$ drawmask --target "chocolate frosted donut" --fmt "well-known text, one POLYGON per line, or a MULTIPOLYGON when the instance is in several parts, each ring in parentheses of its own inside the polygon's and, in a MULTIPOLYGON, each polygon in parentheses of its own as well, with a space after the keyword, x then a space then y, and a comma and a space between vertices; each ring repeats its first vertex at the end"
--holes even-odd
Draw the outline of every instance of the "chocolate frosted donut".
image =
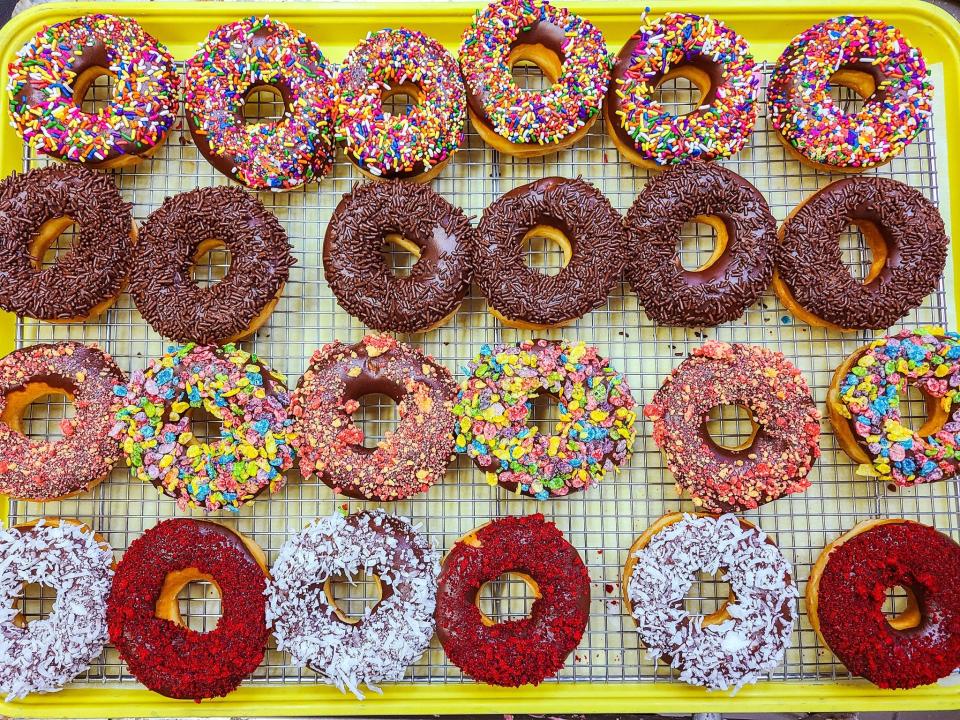
POLYGON ((563 324, 580 317, 604 303, 613 285, 618 281, 626 259, 621 217, 598 189, 583 180, 548 177, 511 190, 486 208, 479 226, 474 247, 476 281, 491 306, 491 312, 510 326, 539 329, 563 324), (524 259, 524 241, 533 236, 545 236, 560 244, 567 259, 567 265, 555 276, 549 276, 527 266, 524 259))
POLYGON ((441 324, 454 313, 468 291, 472 273, 471 248, 474 232, 466 216, 427 186, 403 183, 398 181, 361 184, 344 196, 334 212, 326 231, 323 253, 325 277, 342 308, 374 329, 382 331, 420 332, 441 324), (419 258, 407 277, 395 277, 384 261, 381 250, 385 242, 394 243, 419 258))
POLYGON ((113 304, 123 287, 132 254, 132 240, 136 233, 129 204, 124 201, 110 177, 78 166, 54 166, 9 176, 0 183, 0 309, 22 316, 51 321, 78 321, 96 317, 113 304), (80 227, 69 253, 59 256, 54 267, 40 269, 40 263, 45 251, 72 222, 80 227))
POLYGON ((693 163, 673 167, 650 181, 627 214, 626 225, 631 260, 626 273, 648 316, 659 323, 692 327, 711 326, 734 320, 759 298, 772 280, 776 239, 776 222, 760 192, 746 180, 730 170, 713 164, 693 163), (681 265, 677 253, 682 225, 690 220, 711 225, 717 232, 716 246, 712 257, 702 267, 691 271, 681 265))
POLYGON ((878 177, 852 177, 839 180, 825 187, 800 204, 779 230, 780 242, 775 255, 776 269, 774 288, 788 309, 805 322, 836 330, 877 329, 887 328, 921 304, 925 297, 937 288, 944 268, 949 240, 941 217, 935 206, 916 190, 894 180, 878 177), (844 263, 837 237, 851 224, 858 225, 872 253, 872 266, 862 282, 852 276, 844 263))
POLYGON ((235 187, 207 187, 197 189, 166 199, 162 206, 152 213, 144 224, 132 265, 130 291, 143 318, 161 335, 178 341, 220 345, 236 341, 252 334, 265 322, 277 303, 294 261, 284 228, 254 195, 235 187), (222 281, 211 287, 201 289, 191 277, 190 268, 195 261, 216 247, 225 247, 231 255, 230 268, 222 281))

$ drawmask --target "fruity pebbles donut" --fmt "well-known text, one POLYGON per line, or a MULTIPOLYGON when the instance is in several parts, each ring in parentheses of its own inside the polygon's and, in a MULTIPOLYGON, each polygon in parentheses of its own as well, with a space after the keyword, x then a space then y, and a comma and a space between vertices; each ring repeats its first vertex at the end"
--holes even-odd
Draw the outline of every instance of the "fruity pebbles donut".
POLYGON ((345 141, 345 154, 367 177, 389 179, 414 179, 418 182, 426 182, 438 175, 462 142, 466 103, 464 87, 455 58, 437 41, 418 31, 401 28, 396 30, 386 29, 370 34, 348 53, 341 67, 338 78, 337 136, 345 141), (396 115, 384 111, 383 102, 397 94, 407 94, 414 102, 405 114, 396 115))
POLYGON ((894 27, 880 20, 864 16, 840 16, 812 26, 794 38, 781 55, 771 78, 767 92, 771 124, 787 150, 804 163, 823 169, 857 172, 883 164, 902 153, 904 149, 926 126, 930 117, 933 91, 928 79, 928 71, 921 53, 894 27), (830 95, 831 85, 847 86, 865 99, 862 108, 854 114, 842 112, 830 95))
POLYGON ((151 362, 145 371, 135 370, 127 386, 117 386, 114 407, 117 419, 110 433, 121 440, 127 463, 139 479, 153 484, 159 491, 175 499, 180 509, 197 507, 209 511, 224 509, 234 512, 266 490, 273 492, 284 485, 283 473, 293 465, 291 419, 288 415, 289 397, 282 378, 253 355, 228 344, 222 348, 186 344, 151 362), (191 430, 191 410, 201 408, 221 424, 219 440, 198 443, 191 430))
POLYGON ((426 651, 434 632, 439 553, 408 519, 375 510, 357 512, 345 518, 338 513, 312 523, 284 544, 272 569, 273 578, 268 588, 267 620, 272 624, 278 650, 289 652, 298 666, 307 666, 323 676, 327 682, 362 699, 361 684, 378 693, 378 684, 402 680, 406 669, 426 651), (375 577, 381 599, 358 619, 349 618, 331 597, 329 585, 335 581, 352 582, 352 578, 363 573, 375 577))
POLYGON ((196 147, 218 171, 254 190, 288 190, 327 175, 334 158, 335 70, 317 46, 302 33, 281 22, 267 18, 252 17, 215 28, 201 45, 198 53, 186 63, 185 108, 186 118, 196 147), (249 96, 261 88, 273 88, 285 105, 281 119, 247 124, 242 113, 249 96))
POLYGON ((878 482, 909 486, 956 478, 960 471, 960 407, 956 407, 960 390, 960 335, 933 326, 916 330, 905 330, 876 340, 852 353, 834 373, 827 395, 828 414, 839 444, 852 459, 860 464, 859 474, 877 477, 878 482), (916 387, 926 400, 928 418, 916 432, 901 417, 901 404, 909 387, 916 387))
POLYGON ((723 343, 711 340, 695 350, 671 373, 644 410, 644 416, 654 423, 653 439, 663 452, 679 493, 689 492, 695 505, 713 513, 750 510, 788 494, 803 492, 810 484, 807 475, 819 454, 820 416, 803 374, 779 352, 761 346, 723 343), (710 435, 706 427, 711 409, 725 405, 738 405, 749 410, 754 431, 750 439, 736 448, 719 445, 710 435))
POLYGON ((131 165, 156 150, 164 141, 177 116, 179 75, 170 52, 133 19, 101 14, 91 14, 46 27, 21 49, 9 67, 8 92, 12 123, 24 141, 37 153, 68 161, 85 163, 100 168, 117 168, 131 165), (85 94, 95 78, 110 74, 114 80, 112 93, 105 107, 93 114, 82 109, 85 94))
POLYGON ((483 346, 478 356, 465 368, 466 375, 453 410, 458 419, 456 451, 467 454, 486 475, 490 485, 499 483, 505 489, 542 500, 584 490, 601 481, 608 471, 618 469, 629 457, 635 437, 635 403, 625 377, 610 367, 607 360, 599 356, 596 348, 583 344, 539 339, 512 345, 483 346), (539 427, 529 425, 534 400, 543 393, 558 400, 560 416, 553 433, 542 432, 539 427))
POLYGON ((729 157, 740 151, 746 143, 756 122, 759 109, 758 96, 762 73, 757 67, 745 39, 720 21, 687 13, 668 13, 654 23, 646 19, 618 53, 612 71, 604 112, 611 137, 621 154, 633 164, 652 169, 696 159, 707 160, 729 157), (658 87, 666 81, 678 77, 685 78, 695 85, 701 95, 694 110, 681 116, 671 112, 656 97, 658 87))

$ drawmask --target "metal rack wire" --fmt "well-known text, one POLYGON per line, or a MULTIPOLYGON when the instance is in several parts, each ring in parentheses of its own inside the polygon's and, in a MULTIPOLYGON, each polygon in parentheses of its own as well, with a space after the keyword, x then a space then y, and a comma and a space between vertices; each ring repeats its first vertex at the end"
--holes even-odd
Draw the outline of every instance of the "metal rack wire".
MULTIPOLYGON (((664 512, 694 507, 678 497, 647 425, 642 420, 630 467, 588 492, 544 503, 516 498, 492 486, 462 457, 452 465, 444 482, 418 498, 386 507, 421 524, 437 546, 447 549, 460 536, 491 517, 539 512, 556 522, 587 563, 592 577, 592 608, 588 632, 556 681, 668 681, 670 670, 647 660, 620 600, 620 572, 633 539, 664 512)), ((796 322, 769 292, 738 321, 707 329, 670 328, 651 324, 628 288, 622 287, 599 309, 566 328, 540 335, 582 339, 596 345, 629 379, 638 403, 648 401, 668 372, 705 339, 762 343, 779 348, 802 369, 821 405, 834 366, 874 333, 837 334, 796 322)), ((812 474, 813 485, 806 493, 785 498, 745 515, 774 536, 795 569, 801 588, 822 546, 859 521, 878 516, 903 516, 931 524, 957 538, 957 485, 944 483, 897 491, 857 476, 824 422, 823 455, 812 474)), ((315 348, 334 339, 357 341, 364 333, 363 326, 340 309, 323 279, 321 247, 327 220, 341 197, 360 176, 343 160, 324 181, 287 194, 259 194, 288 230, 297 260, 283 296, 267 325, 247 345, 295 383, 315 348)), ((627 210, 650 175, 621 160, 599 122, 576 147, 544 158, 518 160, 499 156, 471 131, 446 170, 433 184, 436 190, 475 218, 498 196, 516 186, 547 175, 580 176, 598 186, 621 213, 627 210)), ((178 515, 174 503, 120 469, 90 494, 48 505, 12 502, 12 523, 48 513, 79 517, 100 531, 119 553, 157 520, 178 515)), ((335 496, 326 486, 291 473, 285 489, 233 515, 214 516, 258 541, 272 561, 284 540, 312 519, 343 507, 353 512, 366 504, 335 496)), ((168 196, 197 186, 228 184, 197 152, 182 121, 153 159, 114 174, 139 223, 168 196)), ((64 338, 100 343, 127 372, 164 352, 169 345, 143 322, 127 294, 98 322, 67 325, 20 322, 17 333, 18 346, 64 338)), ((724 164, 753 182, 764 194, 779 221, 803 198, 834 179, 790 160, 762 117, 746 149, 724 164)), ((500 326, 474 291, 450 324, 423 335, 400 335, 458 373, 483 343, 513 342, 530 334, 500 326)), ((806 617, 801 615, 785 664, 770 675, 772 679, 846 678, 846 670, 817 641, 806 617)), ((906 182, 936 203, 938 196, 934 134, 928 129, 897 160, 874 172, 906 182)), ((492 616, 513 617, 525 613, 530 601, 523 584, 505 577, 483 591, 484 610, 492 616)), ((181 611, 192 628, 213 628, 220 610, 214 587, 196 583, 182 593, 181 611)), ((465 682, 435 641, 427 654, 407 672, 411 682, 465 682)), ((294 668, 272 645, 250 683, 317 682, 313 672, 294 668)), ((33 405, 27 419, 28 434, 56 436, 69 403, 53 398, 33 405)), ((379 438, 396 421, 393 403, 385 398, 369 398, 357 414, 369 438, 379 438)), ((679 253, 684 266, 695 267, 708 257, 714 241, 709 227, 688 224, 679 253)), ((79 683, 133 682, 113 648, 108 648, 79 683)), ((687 604, 691 611, 709 613, 726 595, 726 584, 706 576, 696 583, 687 604)), ((948 300, 942 286, 903 322, 904 326, 947 323, 948 300)), ((335 595, 348 614, 357 614, 376 597, 369 581, 338 587, 335 595)), ((735 408, 719 410, 711 427, 717 439, 736 438, 747 430, 735 408)), ((871 257, 854 227, 842 240, 846 259, 855 272, 865 272, 871 257)), ((662 100, 679 108, 695 106, 698 92, 681 79, 661 88, 662 100)), ((544 243, 533 242, 527 256, 533 267, 557 270, 558 255, 544 243)), ((49 589, 26 589, 25 614, 28 620, 50 609, 49 589)), ((227 258, 213 253, 193 274, 201 282, 222 278, 227 258)), ((277 116, 276 99, 261 95, 248 104, 249 117, 277 116)), ((387 260, 396 268, 410 267, 411 257, 400 252, 387 260)), ((910 416, 921 418, 924 404, 917 397, 907 405, 910 416)), ((550 403, 537 403, 537 415, 549 423, 550 403)), ((536 86, 538 74, 519 68, 524 81, 536 86)), ((836 99, 856 104, 853 94, 838 88, 836 99)), ((105 82, 94 85, 94 100, 105 97, 105 82)), ((25 153, 24 169, 45 163, 25 153)), ((69 232, 47 255, 69 247, 69 232)))

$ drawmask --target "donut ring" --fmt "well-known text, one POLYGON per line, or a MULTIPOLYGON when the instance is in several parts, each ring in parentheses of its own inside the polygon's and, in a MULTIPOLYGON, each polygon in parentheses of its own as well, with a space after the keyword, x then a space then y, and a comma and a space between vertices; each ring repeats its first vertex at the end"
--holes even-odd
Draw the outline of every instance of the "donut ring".
POLYGON ((713 326, 736 319, 758 300, 772 280, 777 239, 776 222, 762 194, 744 178, 720 166, 701 163, 692 163, 671 168, 651 180, 629 210, 625 221, 627 240, 633 259, 628 265, 626 274, 647 315, 659 323, 692 327, 713 326), (680 263, 677 252, 684 222, 692 221, 711 225, 718 235, 712 258, 695 270, 687 270, 680 263))
POLYGON ((11 619, 0 623, 0 693, 5 693, 8 704, 32 693, 55 692, 87 669, 101 653, 107 640, 106 606, 114 570, 113 550, 100 536, 77 520, 49 517, 0 530, 0 599, 3 614, 11 619), (23 585, 36 582, 57 591, 50 615, 25 625, 18 606, 23 585))
POLYGON ((266 17, 251 17, 240 21, 222 25, 210 32, 197 54, 186 63, 186 81, 184 99, 186 119, 197 149, 217 170, 239 183, 256 190, 288 190, 325 176, 331 169, 334 156, 335 70, 317 46, 302 33, 282 22, 266 17), (250 95, 262 88, 273 88, 284 103, 284 116, 278 120, 246 125, 241 111, 250 95))
POLYGON ((469 290, 473 269, 474 231, 462 210, 451 205, 428 186, 392 181, 359 184, 339 202, 327 226, 323 249, 324 275, 340 306, 368 326, 378 331, 425 332, 445 324, 456 311, 469 290), (396 277, 383 260, 382 249, 385 242, 396 245, 417 257, 408 277, 396 277))
POLYGON ((922 54, 894 26, 870 17, 841 16, 812 26, 794 38, 781 55, 771 78, 767 93, 771 124, 788 153, 805 164, 824 170, 856 172, 883 164, 902 153, 904 149, 927 125, 930 116, 933 91, 922 54), (844 114, 829 95, 832 83, 851 88, 864 98, 863 107, 855 114, 844 114))
POLYGON ((12 174, 0 182, 0 272, 0 309, 20 316, 55 322, 79 322, 97 317, 113 305, 123 288, 131 259, 136 232, 129 203, 124 201, 110 177, 83 167, 64 165, 32 170, 23 174, 12 174), (69 253, 60 256, 52 267, 41 269, 41 262, 45 252, 72 223, 78 224, 80 230, 69 253))
POLYGON ((451 409, 457 388, 448 370, 415 348, 401 343, 389 336, 367 336, 353 346, 334 342, 315 352, 292 397, 291 414, 294 419, 293 440, 298 455, 301 474, 305 477, 316 475, 336 492, 357 499, 385 501, 403 500, 428 489, 443 478, 453 455, 454 420, 451 409), (375 449, 364 447, 363 430, 353 422, 352 415, 359 407, 359 398, 372 393, 384 393, 396 401, 399 421, 394 431, 379 441, 375 449))
POLYGON ((502 196, 485 209, 477 231, 474 249, 475 280, 490 305, 490 312, 510 327, 538 330, 565 324, 604 304, 613 286, 619 281, 626 259, 622 218, 598 189, 584 180, 549 177, 518 187, 502 196), (525 243, 535 236, 547 237, 558 243, 564 251, 566 265, 557 275, 549 276, 527 266, 524 259, 525 243))
POLYGON ((755 526, 730 514, 719 516, 670 513, 660 518, 638 538, 629 551, 622 582, 624 599, 651 659, 663 659, 679 672, 679 680, 714 690, 735 690, 753 683, 781 664, 788 648, 797 612, 797 591, 791 567, 772 539, 755 526), (721 578, 730 584, 730 597, 716 612, 701 617, 690 614, 683 605, 698 571, 709 574, 722 573, 721 578))
POLYGON ((746 40, 718 20, 687 13, 668 13, 654 23, 646 19, 618 53, 612 71, 604 109, 609 134, 619 152, 634 165, 654 170, 695 159, 711 160, 733 156, 744 147, 755 125, 759 109, 758 98, 762 73, 757 68, 746 40), (676 77, 686 78, 697 87, 701 97, 691 112, 678 116, 667 110, 655 97, 656 89, 665 82, 676 77))
POLYGON ((286 233, 278 220, 254 195, 235 187, 205 187, 167 198, 149 217, 143 227, 132 265, 130 291, 143 318, 160 334, 180 342, 219 344, 234 342, 252 335, 264 324, 277 304, 294 261, 286 233), (224 246, 230 253, 230 267, 225 277, 213 287, 201 288, 190 277, 190 267, 208 252, 224 246))
POLYGON ((364 175, 373 179, 412 179, 418 182, 428 182, 439 174, 462 142, 465 117, 465 92, 456 60, 439 42, 418 31, 401 28, 396 30, 382 30, 369 35, 348 53, 340 69, 338 78, 339 94, 337 118, 338 136, 345 140, 345 155, 364 175), (394 115, 383 110, 383 101, 400 92, 414 98, 414 104, 405 115, 394 115))
POLYGON ((827 395, 828 416, 840 446, 859 465, 858 474, 877 477, 877 482, 908 486, 955 478, 960 474, 960 406, 955 407, 960 383, 960 335, 932 326, 913 331, 905 330, 876 340, 852 353, 835 371, 827 395), (899 409, 908 385, 919 389, 927 403, 928 420, 915 432, 903 423, 899 409))
POLYGON ((362 700, 361 683, 377 693, 379 683, 402 680, 406 669, 427 650, 435 628, 436 587, 440 555, 407 519, 374 510, 357 512, 345 518, 338 513, 312 523, 284 544, 273 567, 273 579, 268 588, 267 620, 272 624, 278 650, 290 652, 296 665, 309 667, 343 692, 348 690, 362 700), (357 620, 346 616, 330 594, 330 583, 341 578, 349 582, 359 573, 375 576, 381 598, 357 620))
POLYGON ((608 471, 618 469, 629 457, 635 437, 635 403, 625 377, 609 366, 607 360, 599 356, 596 348, 580 343, 539 339, 512 345, 482 346, 479 354, 466 368, 468 373, 453 409, 459 419, 455 450, 467 454, 486 475, 489 484, 500 484, 505 489, 542 500, 584 490, 601 481, 608 471), (558 399, 561 417, 552 434, 527 425, 535 398, 543 393, 558 399))
POLYGON ((149 689, 170 698, 200 700, 230 694, 263 660, 268 634, 265 611, 267 581, 266 558, 259 546, 236 531, 213 522, 180 518, 163 521, 132 542, 117 569, 107 608, 108 635, 132 674, 149 689), (179 612, 178 593, 191 582, 204 581, 214 584, 221 598, 221 617, 213 630, 201 634, 186 627, 179 612))
POLYGON ((852 673, 863 677, 881 688, 910 688, 931 684, 951 674, 960 664, 960 592, 956 580, 960 572, 960 546, 950 538, 932 528, 913 521, 889 518, 862 522, 823 549, 814 566, 806 586, 806 605, 810 622, 820 639, 852 673), (904 612, 889 620, 882 611, 887 589, 902 586, 908 594, 908 606, 904 612))
POLYGON ((473 126, 484 141, 501 152, 518 157, 534 157, 556 152, 572 145, 584 136, 597 119, 610 76, 605 42, 602 33, 587 20, 563 8, 555 7, 544 0, 496 0, 476 15, 473 24, 464 31, 459 56, 460 68, 465 82, 469 115, 473 126), (522 61, 534 63, 552 84, 548 91, 538 92, 518 88, 512 75, 513 65, 522 61))
POLYGON ((644 416, 654 423, 653 439, 664 454, 668 468, 675 477, 678 493, 689 493, 696 507, 712 512, 731 512, 751 509, 789 494, 803 492, 810 484, 807 475, 820 453, 818 442, 820 434, 819 414, 803 374, 780 353, 761 346, 723 343, 711 340, 695 350, 670 374, 644 410, 644 416), (738 405, 750 410, 753 429, 751 438, 734 449, 717 444, 706 429, 710 410, 721 405, 738 405))
POLYGON ((110 356, 96 347, 71 342, 41 344, 19 349, 0 359, 0 493, 16 499, 39 502, 61 499, 89 491, 107 477, 121 455, 120 444, 109 434, 113 425, 111 408, 114 387, 126 383, 126 378, 110 356), (66 396, 76 408, 76 417, 60 422, 64 437, 56 441, 28 439, 24 433, 23 415, 31 403, 48 394, 66 396))
POLYGON ((804 322, 838 331, 887 328, 922 303, 926 296, 937 289, 945 265, 949 241, 938 209, 918 191, 895 180, 871 176, 841 179, 821 189, 796 207, 781 227, 775 257, 777 266, 773 287, 787 309, 804 322), (851 223, 858 225, 872 253, 871 267, 863 282, 853 277, 844 263, 838 239, 851 223))
POLYGON ((100 14, 91 14, 46 27, 21 49, 9 67, 8 95, 12 122, 21 138, 37 153, 62 160, 84 163, 101 169, 126 167, 155 152, 163 143, 177 116, 179 76, 171 53, 131 18, 100 14), (95 113, 88 113, 81 108, 87 90, 98 76, 112 75, 115 81, 109 104, 95 113))
POLYGON ((456 542, 444 560, 438 581, 437 604, 437 635, 449 659, 470 677, 491 685, 514 687, 529 684, 536 685, 560 671, 569 655, 578 646, 589 619, 590 577, 578 552, 563 536, 560 530, 539 513, 524 517, 504 517, 480 526, 456 542), (506 573, 518 575, 530 586, 535 598, 528 617, 496 623, 479 609, 479 597, 483 586, 506 573))
POLYGON ((234 512, 264 491, 274 492, 284 485, 283 473, 293 465, 294 452, 290 444, 292 419, 288 415, 289 398, 282 376, 261 362, 259 358, 229 344, 221 348, 188 344, 151 361, 146 371, 135 370, 127 387, 116 387, 114 437, 120 438, 127 462, 138 479, 152 483, 160 492, 176 499, 179 509, 200 508, 209 511, 224 509, 234 512), (191 432, 190 409, 202 408, 222 425, 219 439, 210 443, 198 443, 191 432))

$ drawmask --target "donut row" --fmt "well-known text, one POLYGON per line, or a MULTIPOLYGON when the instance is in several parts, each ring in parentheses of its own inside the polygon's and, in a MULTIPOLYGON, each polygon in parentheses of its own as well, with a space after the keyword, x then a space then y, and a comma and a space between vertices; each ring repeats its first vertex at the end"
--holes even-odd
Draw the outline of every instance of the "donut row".
MULTIPOLYGON (((9 97, 14 127, 39 154, 103 168, 122 167, 156 151, 173 127, 181 97, 195 146, 217 170, 252 189, 287 190, 328 174, 339 142, 350 160, 368 177, 428 180, 440 172, 461 143, 467 115, 483 140, 499 151, 521 157, 539 156, 575 144, 603 113, 614 143, 631 163, 654 169, 695 159, 708 160, 734 155, 746 144, 758 116, 761 74, 744 39, 720 21, 692 14, 670 13, 655 21, 646 16, 611 64, 602 33, 588 20, 542 0, 497 0, 478 12, 462 37, 458 61, 433 38, 406 28, 370 33, 337 68, 305 34, 269 17, 251 17, 214 28, 186 64, 182 82, 169 51, 131 18, 92 14, 45 28, 23 47, 10 67, 9 97), (678 116, 659 103, 656 88, 676 76, 693 81, 701 96, 694 111, 678 116), (253 92, 265 87, 277 94, 285 109, 280 120, 245 124, 242 110, 253 92), (93 79, 109 72, 118 80, 107 109, 94 115, 83 111, 80 103, 93 79), (538 65, 551 85, 541 92, 520 88, 511 73, 517 62, 538 65), (398 93, 411 99, 407 114, 385 111, 384 103, 398 93)), ((892 25, 869 17, 840 16, 812 26, 793 39, 776 64, 767 94, 772 125, 790 153, 809 165, 854 172, 885 163, 897 155, 927 125, 932 94, 923 57, 892 25), (832 85, 851 87, 866 99, 856 115, 843 113, 830 97, 832 85)))
MULTIPOLYGON (((228 695, 261 664, 270 633, 296 666, 312 669, 324 681, 363 700, 363 686, 380 693, 379 684, 399 681, 428 648, 435 632, 450 661, 477 681, 502 686, 536 685, 559 672, 580 641, 590 618, 590 575, 579 553, 543 515, 494 519, 459 538, 444 559, 411 521, 376 509, 318 519, 285 542, 271 568, 261 548, 239 532, 213 522, 183 518, 163 521, 133 541, 118 564, 104 539, 75 519, 47 518, 0 530, 0 606, 0 689, 10 702, 36 692, 54 692, 86 670, 110 640, 134 677, 152 691, 174 698, 199 700, 228 695), (486 615, 479 602, 484 586, 506 574, 521 578, 535 598, 526 618, 499 621, 486 615), (187 627, 179 611, 177 593, 194 580, 215 583, 222 601, 217 627, 201 634, 187 627), (374 577, 380 598, 359 617, 348 616, 332 596, 331 585, 364 574, 374 577), (25 583, 41 583, 58 591, 50 616, 24 624, 19 599, 25 583)), ((631 545, 622 576, 623 601, 652 660, 668 663, 682 681, 710 689, 735 691, 769 673, 782 663, 796 620, 798 591, 791 564, 764 531, 736 516, 670 513, 657 520, 631 545), (730 585, 730 598, 709 616, 689 612, 683 603, 698 573, 717 574, 730 585)), ((863 522, 824 548, 807 581, 806 611, 819 637, 851 671, 884 688, 907 688, 934 683, 960 666, 960 545, 931 527, 907 520, 887 519, 863 522), (910 594, 907 610, 889 621, 882 611, 887 588, 900 585, 910 594)))

